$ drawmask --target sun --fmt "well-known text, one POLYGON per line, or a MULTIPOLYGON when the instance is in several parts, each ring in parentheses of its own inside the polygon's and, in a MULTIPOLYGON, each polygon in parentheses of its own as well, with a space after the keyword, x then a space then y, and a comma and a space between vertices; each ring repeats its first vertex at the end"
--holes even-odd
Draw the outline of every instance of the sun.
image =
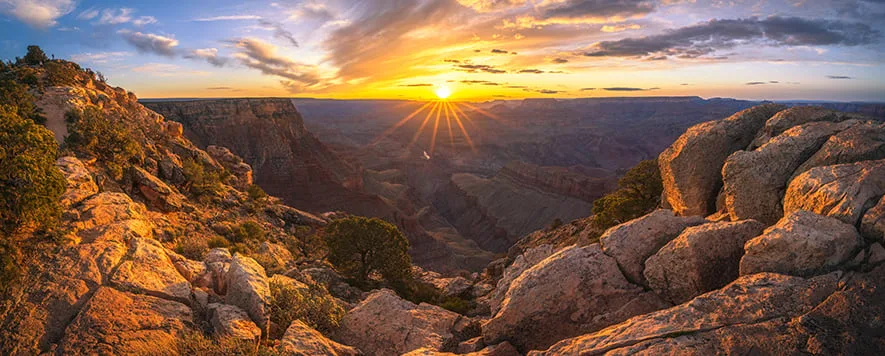
POLYGON ((441 86, 435 90, 435 95, 436 93, 437 97, 444 100, 451 96, 452 92, 449 88, 445 86, 441 86))

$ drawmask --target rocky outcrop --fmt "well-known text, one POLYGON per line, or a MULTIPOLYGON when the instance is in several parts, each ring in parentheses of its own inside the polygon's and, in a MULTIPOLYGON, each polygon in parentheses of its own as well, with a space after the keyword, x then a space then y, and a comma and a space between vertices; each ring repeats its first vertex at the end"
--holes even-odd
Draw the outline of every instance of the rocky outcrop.
POLYGON ((193 315, 191 309, 183 304, 154 297, 123 292, 110 288, 101 287, 68 327, 64 337, 59 343, 58 354, 149 354, 162 350, 172 350, 179 336, 193 324, 193 315))
POLYGON ((557 251, 553 246, 545 244, 531 249, 516 257, 512 263, 505 268, 493 291, 489 294, 487 299, 492 315, 495 315, 499 309, 513 281, 528 269, 542 261, 557 251))
POLYGON ((760 236, 753 238, 745 244, 745 253, 740 262, 740 275, 748 275, 761 272, 773 272, 798 276, 810 276, 826 273, 854 257, 863 245, 863 241, 854 227, 833 218, 799 210, 785 217, 775 225, 769 228, 760 236))
MULTIPOLYGON (((738 151, 728 157, 722 170, 725 196, 725 205, 733 221, 748 219, 754 219, 769 225, 778 221, 783 213, 781 201, 789 179, 795 170, 821 147, 831 135, 854 125, 858 122, 853 120, 840 123, 816 122, 794 127, 785 131, 754 151, 738 151)), ((782 112, 769 121, 777 119, 782 112)))
POLYGON ((135 237, 130 240, 128 258, 119 265, 109 281, 121 289, 186 303, 190 303, 191 287, 189 283, 177 270, 163 248, 156 240, 135 237))
POLYGON ((225 147, 210 145, 206 149, 207 153, 227 170, 232 173, 235 179, 232 185, 242 190, 243 190, 253 184, 253 171, 251 166, 243 161, 243 159, 233 153, 225 147))
POLYGON ((801 126, 807 123, 816 122, 840 122, 853 119, 864 119, 865 117, 859 114, 847 113, 832 110, 818 106, 796 106, 779 112, 766 121, 764 126, 758 132, 750 147, 752 149, 759 147, 765 144, 770 140, 795 127, 801 126))
POLYGON ((65 176, 67 184, 66 190, 60 200, 61 207, 67 208, 72 206, 97 193, 98 193, 98 188, 92 176, 83 163, 78 158, 67 156, 59 158, 56 162, 56 165, 65 176))
POLYGON ((517 356, 521 355, 516 348, 506 342, 504 342, 499 344, 487 347, 477 351, 452 353, 448 352, 441 352, 425 348, 418 349, 403 355, 404 356, 453 356, 457 355, 472 356, 517 356))
POLYGON ((798 210, 804 210, 827 216, 831 216, 851 225, 857 225, 865 211, 876 204, 879 198, 885 194, 885 160, 876 160, 814 168, 796 177, 790 184, 784 198, 784 213, 788 214, 798 210))
POLYGON ((485 341, 490 344, 507 341, 522 350, 542 349, 565 337, 591 332, 633 316, 659 309, 666 306, 658 297, 627 281, 621 273, 614 259, 604 254, 598 243, 584 247, 569 247, 554 254, 521 274, 511 285, 497 314, 483 326, 482 333, 485 341))
POLYGON ((867 238, 881 243, 885 243, 885 196, 883 196, 876 205, 865 213, 862 219, 860 231, 867 238))
POLYGON ((665 245, 680 234, 688 227, 702 224, 708 221, 700 217, 677 217, 672 211, 661 209, 623 224, 618 225, 607 230, 600 238, 600 243, 605 254, 614 258, 626 278, 634 284, 647 285, 643 272, 645 268, 645 261, 665 245))
POLYGON ((207 306, 209 317, 209 322, 215 334, 219 336, 252 341, 261 337, 261 331, 244 310, 232 305, 213 303, 207 306))
POLYGON ((668 243, 646 261, 644 274, 651 288, 666 299, 676 304, 690 300, 696 296, 722 287, 738 277, 740 259, 743 254, 744 243, 762 232, 764 225, 754 220, 730 223, 726 222, 712 223, 687 228, 676 238, 668 243))
POLYGON ((400 298, 391 290, 384 289, 373 292, 344 316, 340 328, 335 334, 337 339, 346 344, 351 345, 370 355, 399 355, 423 347, 437 351, 443 351, 456 345, 458 341, 453 333, 456 322, 462 317, 457 314, 433 305, 425 304, 416 305, 400 298))
POLYGON ((298 319, 289 326, 280 342, 279 350, 282 354, 303 356, 316 355, 341 356, 353 356, 362 354, 360 351, 352 347, 340 344, 327 338, 317 331, 311 328, 298 319))
POLYGON ((714 212, 716 197, 722 185, 720 172, 726 158, 736 151, 746 148, 755 134, 769 118, 785 107, 780 105, 766 104, 742 111, 726 119, 699 124, 690 128, 659 156, 659 162, 664 188, 664 198, 677 214, 685 216, 696 215, 705 216, 714 212))
POLYGON ((267 325, 268 319, 266 312, 265 306, 269 293, 268 281, 263 267, 254 260, 248 257, 239 254, 235 254, 231 260, 229 268, 226 274, 226 286, 225 303, 239 307, 247 312, 250 317, 259 327, 263 328, 267 325))
POLYGON ((721 289, 698 297, 687 303, 675 307, 634 318, 596 333, 564 340, 542 352, 531 352, 530 355, 579 355, 626 354, 641 352, 653 354, 679 352, 694 355, 725 354, 739 354, 752 351, 777 354, 798 349, 798 341, 789 332, 796 326, 790 326, 790 321, 814 310, 838 289, 839 275, 834 273, 809 279, 766 273, 743 277, 721 289))
POLYGON ((871 122, 865 122, 849 128, 830 137, 818 151, 793 172, 793 178, 815 167, 857 162, 868 160, 876 160, 885 158, 885 124, 875 124, 871 122))

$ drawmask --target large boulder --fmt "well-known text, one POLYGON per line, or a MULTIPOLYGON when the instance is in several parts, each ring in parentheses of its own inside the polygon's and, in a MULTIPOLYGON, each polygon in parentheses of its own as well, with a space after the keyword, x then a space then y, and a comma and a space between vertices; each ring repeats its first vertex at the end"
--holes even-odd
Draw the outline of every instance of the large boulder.
POLYGON ((545 244, 527 250, 522 254, 516 257, 510 265, 505 268, 500 279, 498 281, 494 290, 484 298, 489 305, 492 315, 498 311, 512 282, 524 272, 536 264, 542 261, 557 251, 553 245, 545 244))
POLYGON ((228 148, 219 146, 210 145, 206 148, 206 152, 236 178, 236 181, 232 185, 240 189, 244 189, 253 184, 253 171, 250 165, 243 161, 243 159, 231 152, 228 148))
POLYGON ((257 325, 263 329, 268 323, 268 316, 266 313, 266 304, 269 293, 268 280, 263 267, 251 258, 238 254, 234 254, 231 260, 226 276, 226 287, 225 304, 235 305, 246 311, 251 318, 257 325))
POLYGON ((664 187, 664 199, 677 214, 685 216, 705 216, 714 212, 716 197, 722 185, 721 172, 725 159, 734 152, 746 148, 756 133, 768 119, 785 107, 781 105, 765 104, 741 111, 726 119, 701 123, 690 128, 659 156, 658 160, 664 187))
POLYGON ((818 151, 795 170, 792 177, 794 177, 815 167, 858 162, 868 160, 885 159, 885 123, 875 124, 871 122, 864 122, 849 128, 830 137, 818 151))
POLYGON ((765 226, 761 223, 754 220, 746 220, 738 222, 725 222, 711 223, 687 228, 676 238, 668 243, 646 261, 644 274, 651 288, 670 302, 677 304, 690 300, 696 296, 722 287, 739 277, 739 265, 745 242, 761 233, 765 226))
POLYGON ((67 328, 66 332, 58 347, 58 354, 98 354, 109 355, 132 354, 152 354, 160 350, 172 350, 177 340, 183 332, 193 326, 193 317, 191 309, 185 304, 145 295, 134 294, 118 291, 112 288, 100 287, 94 295, 67 328))
POLYGON ((128 258, 120 264, 111 278, 111 283, 120 288, 137 293, 142 293, 162 298, 174 300, 184 303, 189 303, 191 294, 191 287, 189 281, 182 276, 177 270, 163 247, 156 240, 136 237, 130 240, 128 258))
POLYGON ((856 120, 838 123, 824 122, 814 122, 789 129, 754 151, 738 151, 728 157, 722 170, 725 196, 725 205, 733 221, 748 219, 754 219, 769 225, 776 223, 783 215, 782 199, 789 179, 796 168, 797 168, 818 150, 830 136, 851 126, 857 124, 856 120))
POLYGON ((762 272, 773 272, 798 276, 811 276, 828 272, 855 256, 863 245, 863 241, 855 228, 836 219, 800 210, 794 212, 780 220, 777 224, 765 230, 764 234, 752 239, 745 244, 745 253, 740 262, 740 275, 747 275, 762 272))
POLYGON ((796 177, 789 185, 784 201, 784 211, 785 215, 798 210, 804 210, 823 215, 834 217, 848 224, 856 226, 866 210, 874 206, 885 193, 885 160, 876 160, 814 168, 796 177))
POLYGON ((207 306, 209 317, 209 322, 212 327, 215 334, 221 337, 227 337, 245 340, 256 340, 261 337, 261 329, 253 322, 245 311, 236 306, 216 303, 212 303, 207 306))
POLYGON ((640 316, 598 332, 564 340, 541 352, 531 352, 530 355, 589 355, 646 353, 651 354, 677 354, 700 355, 725 354, 793 354, 798 348, 791 334, 790 320, 812 311, 829 296, 838 290, 840 276, 836 273, 808 279, 769 273, 762 273, 743 277, 721 289, 705 294, 679 306, 640 316))
POLYGON ((690 217, 677 217, 672 211, 660 209, 644 216, 608 229, 599 239, 604 253, 614 258, 617 262, 625 276, 630 282, 642 285, 646 284, 643 272, 646 260, 688 227, 702 224, 706 222, 704 218, 696 216, 690 217))
POLYGON ((311 328, 300 320, 296 320, 287 328, 285 333, 280 342, 279 350, 282 354, 287 355, 309 356, 314 355, 341 356, 350 356, 363 354, 357 349, 349 346, 343 345, 327 338, 319 332, 311 328))
POLYGON ((754 149, 763 145, 773 138, 794 127, 813 122, 839 122, 854 119, 866 119, 861 115, 836 111, 817 106, 798 106, 783 110, 779 112, 766 121, 765 125, 760 130, 749 148, 754 149))
POLYGON ((482 334, 485 341, 490 344, 507 341, 522 350, 542 349, 563 338, 594 331, 634 316, 662 308, 667 306, 658 297, 627 281, 619 269, 615 260, 604 254, 598 243, 583 247, 573 246, 562 250, 542 261, 523 273, 513 281, 497 314, 483 326, 482 334))
POLYGON ((400 298, 390 289, 375 290, 364 300, 348 312, 341 321, 340 327, 336 334, 336 339, 346 344, 351 345, 370 355, 399 355, 423 347, 438 351, 457 345, 458 341, 453 333, 453 327, 462 316, 439 307, 423 303, 418 305, 400 298))
POLYGON ((85 166, 79 159, 69 156, 58 158, 55 164, 65 176, 67 185, 65 193, 60 197, 60 205, 64 208, 70 207, 99 192, 98 188, 92 176, 85 166))
POLYGON ((150 205, 158 209, 169 212, 178 211, 184 207, 186 203, 186 198, 161 180, 138 166, 132 166, 131 173, 134 187, 137 189, 150 205))
POLYGON ((862 218, 860 230, 864 237, 870 240, 877 241, 881 243, 885 243, 885 195, 884 195, 875 206, 867 211, 862 218))

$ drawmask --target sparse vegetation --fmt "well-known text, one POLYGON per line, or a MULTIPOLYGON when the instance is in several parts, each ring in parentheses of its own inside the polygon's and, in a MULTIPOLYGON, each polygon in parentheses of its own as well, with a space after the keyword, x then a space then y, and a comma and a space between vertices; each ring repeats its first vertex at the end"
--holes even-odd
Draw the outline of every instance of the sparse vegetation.
POLYGON ((27 85, 20 84, 10 76, 2 70, 0 70, 0 106, 6 105, 11 110, 21 117, 30 119, 37 123, 41 124, 45 122, 45 118, 41 115, 39 110, 34 103, 36 99, 29 91, 27 85))
POLYGON ((204 258, 210 247, 207 243, 207 241, 201 238, 191 237, 184 237, 178 240, 174 249, 176 253, 193 260, 201 260, 204 258))
MULTIPOLYGON (((176 342, 174 354, 183 355, 216 356, 239 355, 269 356, 284 355, 264 342, 255 343, 255 341, 245 340, 229 337, 214 338, 208 337, 198 330, 190 330, 176 338, 176 342)), ((157 350, 144 350, 146 355, 156 353, 157 350)))
POLYGON ((329 250, 328 260, 344 275, 353 279, 359 284, 365 285, 371 273, 377 273, 389 282, 399 282, 407 280, 411 277, 411 260, 408 254, 409 245, 408 241, 394 225, 377 218, 353 217, 348 217, 331 222, 326 230, 324 240, 329 250))
POLYGON ((639 217, 653 210, 658 206, 663 187, 659 169, 656 160, 647 160, 641 162, 629 170, 619 181, 619 189, 595 201, 593 209, 594 218, 593 225, 598 228, 603 230, 616 225, 639 217))
POLYGON ((104 113, 98 108, 91 107, 84 110, 73 110, 65 115, 68 126, 68 135, 65 141, 66 147, 81 155, 97 157, 105 164, 110 175, 117 180, 122 179, 123 173, 130 165, 140 163, 143 159, 144 154, 141 146, 135 137, 134 133, 123 123, 122 119, 104 113))
POLYGON ((43 228, 51 228, 60 214, 58 199, 65 192, 66 180, 55 164, 57 152, 57 144, 51 132, 42 126, 18 115, 16 108, 6 105, 0 105, 0 294, 5 294, 18 278, 22 257, 19 247, 12 237, 15 232, 26 226, 35 226, 43 228))
POLYGON ((253 184, 247 188, 247 193, 250 199, 255 200, 262 200, 267 197, 267 194, 260 186, 253 184))
POLYGON ((247 221, 234 228, 230 241, 237 243, 259 243, 266 240, 266 232, 261 225, 253 221, 247 221))
POLYGON ((217 169, 213 167, 206 167, 203 163, 191 158, 187 158, 183 160, 183 167, 184 173, 188 180, 186 188, 189 192, 197 196, 219 196, 224 189, 225 171, 217 169))
POLYGON ((269 284, 270 294, 267 305, 268 313, 271 321, 284 330, 295 320, 301 320, 316 330, 323 332, 330 332, 337 328, 345 313, 344 309, 337 304, 335 300, 323 286, 308 279, 305 283, 306 287, 273 281, 269 284))

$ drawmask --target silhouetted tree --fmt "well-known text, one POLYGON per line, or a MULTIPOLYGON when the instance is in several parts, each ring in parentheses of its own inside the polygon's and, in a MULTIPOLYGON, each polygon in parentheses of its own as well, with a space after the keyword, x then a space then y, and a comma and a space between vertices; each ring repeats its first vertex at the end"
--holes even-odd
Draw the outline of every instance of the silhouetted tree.
POLYGON ((324 239, 329 251, 328 259, 342 274, 355 279, 361 283, 365 283, 372 272, 378 272, 385 279, 392 282, 400 282, 411 278, 411 260, 408 254, 409 245, 408 241, 394 225, 377 218, 355 217, 350 217, 333 221, 328 225, 324 239))
POLYGON ((42 49, 38 46, 34 45, 27 46, 27 53, 23 59, 23 62, 28 65, 40 65, 49 60, 48 58, 42 49))

